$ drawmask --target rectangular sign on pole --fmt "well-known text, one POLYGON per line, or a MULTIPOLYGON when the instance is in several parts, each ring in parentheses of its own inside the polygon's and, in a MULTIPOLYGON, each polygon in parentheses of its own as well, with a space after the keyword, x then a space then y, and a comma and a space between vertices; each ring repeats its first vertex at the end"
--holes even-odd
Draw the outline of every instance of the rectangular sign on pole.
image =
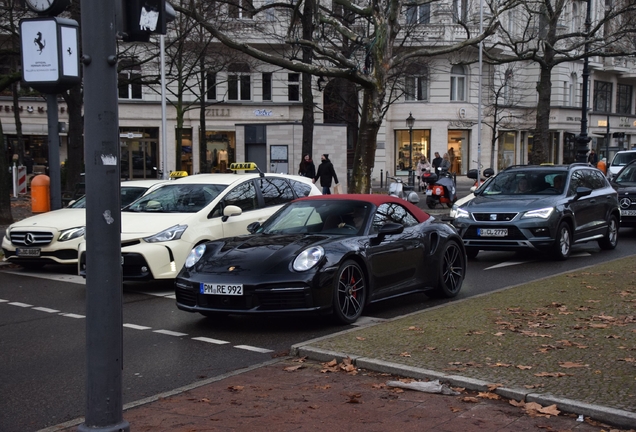
POLYGON ((54 94, 64 91, 80 82, 79 59, 79 47, 78 24, 73 20, 55 17, 46 17, 44 18, 25 19, 20 21, 22 68, 23 80, 31 87, 44 93, 54 94))

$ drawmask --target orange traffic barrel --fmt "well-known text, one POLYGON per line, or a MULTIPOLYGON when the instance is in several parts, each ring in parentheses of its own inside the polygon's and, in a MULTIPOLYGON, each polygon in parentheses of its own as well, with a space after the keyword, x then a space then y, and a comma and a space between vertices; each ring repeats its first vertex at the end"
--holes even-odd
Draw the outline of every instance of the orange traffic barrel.
POLYGON ((41 213, 50 211, 50 178, 46 175, 41 174, 34 177, 31 182, 31 197, 32 213, 41 213))

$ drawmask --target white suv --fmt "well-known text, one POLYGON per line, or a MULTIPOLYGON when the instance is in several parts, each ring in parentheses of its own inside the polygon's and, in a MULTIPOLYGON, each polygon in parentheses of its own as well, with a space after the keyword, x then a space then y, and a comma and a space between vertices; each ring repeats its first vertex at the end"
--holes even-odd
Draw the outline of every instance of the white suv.
POLYGON ((619 171, 631 161, 636 159, 636 150, 629 150, 625 151, 620 151, 616 153, 611 163, 608 168, 607 176, 611 181, 617 175, 619 171))

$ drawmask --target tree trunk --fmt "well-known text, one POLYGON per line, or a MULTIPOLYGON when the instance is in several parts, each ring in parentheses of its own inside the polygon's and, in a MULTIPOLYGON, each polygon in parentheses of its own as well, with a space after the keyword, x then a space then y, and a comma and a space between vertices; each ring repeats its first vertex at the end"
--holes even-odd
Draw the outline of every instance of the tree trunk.
POLYGON ((2 129, 2 124, 0 120, 0 155, 2 155, 0 158, 0 191, 3 191, 0 194, 0 225, 7 225, 13 223, 13 219, 11 211, 11 196, 10 191, 12 190, 11 181, 11 176, 9 173, 9 166, 5 156, 7 150, 4 135, 2 129))
POLYGON ((536 128, 529 163, 534 164, 539 164, 544 162, 548 162, 548 154, 550 135, 549 129, 550 123, 551 75, 551 67, 545 65, 541 65, 539 82, 537 86, 538 95, 538 99, 536 121, 536 128))
POLYGON ((371 189, 371 172, 374 165, 374 161, 377 143, 377 135, 381 125, 381 117, 376 108, 381 105, 376 103, 381 96, 372 89, 365 89, 363 96, 362 113, 359 134, 359 143, 356 147, 353 168, 352 180, 349 185, 348 193, 369 193, 371 189))

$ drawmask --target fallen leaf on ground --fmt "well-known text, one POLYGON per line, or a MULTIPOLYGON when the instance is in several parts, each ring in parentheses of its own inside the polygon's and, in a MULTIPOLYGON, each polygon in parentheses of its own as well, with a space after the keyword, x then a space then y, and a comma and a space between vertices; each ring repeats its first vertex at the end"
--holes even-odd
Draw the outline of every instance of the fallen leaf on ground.
POLYGON ((532 366, 524 365, 517 365, 516 367, 521 370, 527 370, 532 369, 532 366))
POLYGON ((478 398, 474 397, 467 396, 460 399, 460 400, 464 402, 471 403, 478 403, 480 402, 478 398))
POLYGON ((326 390, 331 388, 331 385, 327 384, 328 385, 320 386, 315 386, 316 389, 326 390))
POLYGON ((399 354, 401 355, 399 356, 404 357, 411 357, 411 355, 407 352, 403 352, 399 354))
POLYGON ((547 372, 543 372, 539 373, 533 374, 538 377, 557 377, 572 376, 572 374, 568 374, 560 372, 551 372, 553 373, 547 372))
POLYGON ((589 364, 583 364, 579 362, 571 362, 567 361, 569 362, 559 362, 559 365, 564 368, 574 368, 589 367, 589 364))
POLYGON ((497 400, 501 399, 502 398, 498 395, 494 393, 490 392, 479 392, 477 397, 486 399, 497 400))
POLYGON ((244 388, 244 386, 229 386, 227 389, 230 391, 235 391, 233 392, 242 391, 244 388))
POLYGON ((292 366, 289 366, 284 368, 283 370, 288 372, 292 372, 302 368, 304 368, 304 366, 302 365, 296 365, 292 366))
POLYGON ((463 410, 461 408, 453 407, 451 406, 450 408, 451 412, 459 412, 463 410))
POLYGON ((525 402, 523 401, 517 401, 513 399, 511 399, 510 401, 509 399, 509 404, 510 404, 517 407, 523 407, 525 406, 525 402))
POLYGON ((487 387, 488 391, 492 391, 491 392, 498 388, 503 386, 503 384, 499 383, 495 383, 493 384, 489 384, 487 387))
POLYGON ((423 330, 419 327, 413 326, 411 326, 406 329, 406 330, 411 331, 420 331, 423 330))
POLYGON ((356 337, 357 340, 362 341, 366 340, 366 338, 364 337, 356 337))
POLYGON ((361 403, 360 399, 362 395, 359 393, 352 393, 354 394, 350 394, 346 395, 350 398, 344 403, 351 403, 356 404, 361 403))

